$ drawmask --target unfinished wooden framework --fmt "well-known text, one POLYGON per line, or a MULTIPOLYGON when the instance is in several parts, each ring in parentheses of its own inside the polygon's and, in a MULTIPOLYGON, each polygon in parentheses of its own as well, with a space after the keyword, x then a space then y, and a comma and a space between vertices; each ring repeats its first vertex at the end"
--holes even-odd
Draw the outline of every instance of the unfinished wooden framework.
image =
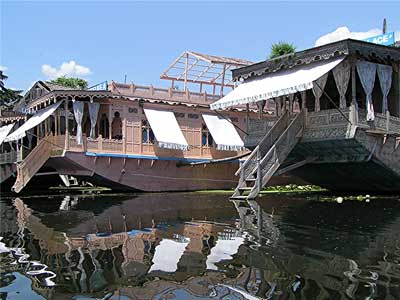
POLYGON ((216 94, 216 87, 219 87, 219 94, 223 95, 224 91, 224 87, 234 88, 235 84, 232 79, 231 72, 234 69, 252 64, 252 62, 241 59, 218 56, 203 54, 191 51, 185 51, 161 74, 160 78, 163 79, 171 80, 171 87, 175 88, 175 82, 184 82, 184 91, 187 91, 188 87, 188 83, 194 83, 199 85, 199 92, 203 93, 203 85, 212 86, 213 90, 212 94, 216 94))

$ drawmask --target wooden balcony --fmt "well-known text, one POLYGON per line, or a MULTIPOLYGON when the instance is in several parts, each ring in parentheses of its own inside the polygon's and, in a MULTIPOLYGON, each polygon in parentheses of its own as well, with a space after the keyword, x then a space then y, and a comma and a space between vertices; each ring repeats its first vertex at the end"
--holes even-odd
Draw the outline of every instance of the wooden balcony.
POLYGON ((177 90, 170 88, 158 88, 151 86, 147 86, 131 84, 125 84, 112 82, 109 87, 111 92, 114 94, 119 94, 122 96, 126 96, 130 97, 139 98, 155 99, 171 101, 188 103, 197 104, 204 104, 208 105, 220 99, 222 97, 219 95, 208 94, 205 92, 201 93, 197 92, 183 91, 177 90))

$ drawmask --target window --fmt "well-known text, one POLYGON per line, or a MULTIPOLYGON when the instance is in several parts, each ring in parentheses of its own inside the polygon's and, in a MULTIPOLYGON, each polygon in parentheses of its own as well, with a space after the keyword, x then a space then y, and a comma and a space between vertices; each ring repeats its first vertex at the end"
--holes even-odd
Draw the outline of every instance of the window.
POLYGON ((203 124, 202 129, 202 146, 207 147, 212 147, 214 143, 213 139, 211 135, 211 134, 205 124, 204 126, 203 124))
POLYGON ((129 113, 138 113, 138 109, 136 108, 129 107, 128 110, 129 113))
POLYGON ((155 140, 155 137, 153 132, 147 120, 143 120, 142 123, 142 143, 145 144, 153 144, 155 140))
POLYGON ((174 113, 174 114, 176 118, 185 118, 185 113, 177 112, 174 113))
POLYGON ((189 119, 197 119, 200 117, 198 116, 200 115, 196 114, 189 113, 188 116, 189 119))

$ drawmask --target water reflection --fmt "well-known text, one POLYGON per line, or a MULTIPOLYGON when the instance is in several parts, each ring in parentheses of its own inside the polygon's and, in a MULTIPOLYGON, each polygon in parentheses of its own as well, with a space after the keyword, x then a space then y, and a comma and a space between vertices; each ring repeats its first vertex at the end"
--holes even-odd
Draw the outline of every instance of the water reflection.
POLYGON ((48 199, 15 199, 11 202, 1 200, 1 228, 0 255, 4 278, 13 278, 3 282, 0 295, 5 299, 19 299, 9 292, 17 282, 32 286, 31 293, 40 299, 175 299, 400 299, 400 202, 395 200, 375 201, 368 204, 356 202, 342 204, 313 202, 291 197, 271 197, 249 203, 226 201, 226 195, 190 194, 148 194, 135 197, 71 197, 48 199))

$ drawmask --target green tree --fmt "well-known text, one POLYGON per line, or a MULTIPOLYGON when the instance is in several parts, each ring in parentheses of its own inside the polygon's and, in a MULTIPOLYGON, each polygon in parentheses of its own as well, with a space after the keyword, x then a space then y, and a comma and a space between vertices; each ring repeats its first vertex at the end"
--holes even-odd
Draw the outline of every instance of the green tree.
POLYGON ((83 79, 79 78, 68 78, 64 76, 61 76, 54 80, 48 81, 51 83, 58 84, 63 86, 68 87, 75 89, 86 89, 88 85, 87 81, 83 79))
POLYGON ((271 47, 271 52, 269 56, 270 60, 271 59, 287 54, 293 53, 296 51, 296 47, 293 44, 285 42, 277 42, 279 43, 274 43, 271 47))
POLYGON ((1 70, 0 72, 0 111, 3 110, 9 110, 13 108, 13 106, 23 97, 19 94, 23 91, 10 89, 5 87, 4 80, 8 78, 1 70))

